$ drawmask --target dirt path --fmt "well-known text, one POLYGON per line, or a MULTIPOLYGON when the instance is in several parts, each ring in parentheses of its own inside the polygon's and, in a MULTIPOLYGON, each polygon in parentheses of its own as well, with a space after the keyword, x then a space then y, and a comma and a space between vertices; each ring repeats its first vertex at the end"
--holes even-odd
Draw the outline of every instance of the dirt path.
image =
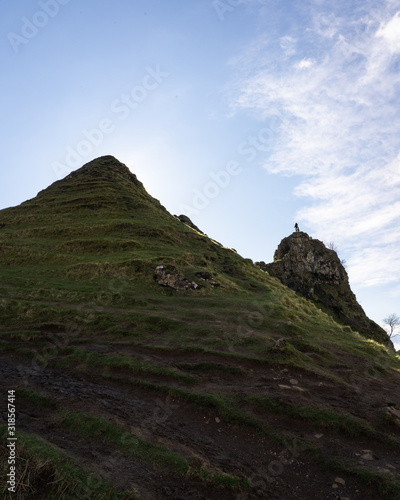
MULTIPOLYGON (((29 361, 17 359, 9 355, 0 356, 0 391, 5 395, 8 389, 23 387, 47 397, 66 410, 84 412, 117 424, 153 444, 166 446, 188 460, 191 466, 252 479, 253 489, 241 492, 215 488, 197 479, 181 477, 153 464, 138 460, 112 446, 82 436, 60 425, 53 410, 36 407, 23 398, 17 401, 17 430, 39 435, 64 450, 86 469, 108 479, 119 488, 139 491, 144 499, 235 499, 239 500, 264 498, 285 500, 296 499, 312 500, 349 498, 353 500, 378 498, 379 492, 352 474, 336 473, 317 461, 314 451, 305 451, 301 445, 306 443, 316 448, 325 460, 341 458, 375 472, 386 470, 400 478, 400 450, 366 436, 350 437, 286 415, 279 415, 249 406, 244 399, 252 395, 269 396, 287 403, 330 409, 365 419, 379 420, 388 404, 400 406, 400 397, 397 380, 366 379, 346 387, 298 370, 281 369, 245 360, 238 363, 213 355, 185 352, 185 363, 209 362, 242 367, 242 375, 212 370, 194 374, 197 381, 189 390, 206 394, 224 392, 243 400, 241 408, 288 438, 287 446, 278 445, 258 430, 224 420, 215 408, 207 408, 149 389, 145 389, 131 385, 132 373, 121 371, 109 371, 118 381, 103 378, 98 368, 82 373, 46 367, 24 378, 20 374, 30 368, 29 361), (338 475, 345 482, 334 483, 338 475), (368 449, 372 458, 366 459, 368 449)), ((180 352, 155 353, 150 350, 126 347, 119 350, 133 359, 148 359, 166 367, 179 367, 183 360, 180 352)), ((387 433, 400 441, 400 432, 393 425, 387 433)), ((86 349, 99 350, 98 345, 88 345, 86 349)), ((5 408, 0 413, 3 423, 6 415, 5 408)), ((107 352, 107 345, 99 349, 107 352)))

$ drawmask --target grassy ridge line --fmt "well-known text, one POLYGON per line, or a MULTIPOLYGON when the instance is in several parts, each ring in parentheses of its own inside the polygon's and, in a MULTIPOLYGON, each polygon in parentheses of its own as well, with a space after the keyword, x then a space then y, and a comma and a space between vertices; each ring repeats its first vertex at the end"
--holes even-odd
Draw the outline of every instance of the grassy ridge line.
POLYGON ((303 420, 321 428, 325 428, 351 437, 359 437, 364 436, 380 442, 383 441, 392 446, 400 449, 400 443, 381 432, 376 431, 371 425, 362 420, 350 415, 342 414, 330 410, 310 407, 305 405, 298 406, 292 403, 285 402, 262 396, 253 396, 246 399, 245 401, 255 406, 266 410, 272 413, 283 415, 300 420, 303 420))
MULTIPOLYGON (((179 319, 182 304, 178 307, 178 299, 185 304, 188 297, 171 297, 163 307, 168 309, 158 315, 142 314, 146 311, 130 310, 111 307, 109 311, 100 305, 89 305, 87 312, 84 306, 75 305, 79 314, 74 317, 77 327, 94 334, 110 335, 114 338, 134 338, 163 333, 164 341, 171 344, 178 342, 200 342, 208 349, 230 346, 231 350, 251 353, 263 357, 277 358, 280 351, 269 347, 273 341, 269 331, 281 336, 297 350, 290 353, 295 362, 304 366, 319 365, 326 370, 335 363, 337 356, 333 354, 332 349, 346 352, 371 362, 377 374, 391 368, 400 371, 400 357, 390 352, 375 342, 363 338, 345 327, 340 327, 323 315, 319 319, 315 317, 316 322, 307 320, 307 330, 304 325, 306 318, 299 313, 297 319, 292 321, 283 321, 285 311, 275 308, 272 316, 265 317, 262 324, 253 326, 253 330, 244 331, 240 316, 246 313, 247 302, 238 307, 234 298, 226 301, 216 300, 220 305, 213 310, 210 320, 218 318, 218 310, 225 311, 227 304, 236 309, 236 323, 230 324, 229 331, 224 331, 218 323, 204 325, 204 318, 197 320, 195 325, 183 318, 179 319), (123 326, 128 322, 133 314, 138 325, 131 331, 123 326), (321 327, 325 327, 323 342, 325 347, 321 347, 321 327), (304 353, 314 353, 314 359, 307 358, 304 353), (172 308, 174 319, 167 317, 171 312, 172 308), (88 314, 92 320, 88 323, 88 314), (325 325, 318 320, 325 320, 325 325)), ((16 318, 24 319, 24 339, 40 340, 40 326, 52 321, 61 325, 68 322, 74 312, 64 304, 59 308, 38 308, 38 304, 24 304, 12 300, 12 304, 5 302, 0 307, 8 324, 16 326, 16 318), (25 327, 32 322, 32 335, 25 327)), ((259 299, 250 305, 256 310, 259 299)), ((202 304, 202 300, 197 298, 197 307, 202 304)), ((12 337, 19 336, 15 328, 12 337)), ((183 307, 183 313, 187 314, 187 308, 183 307)), ((295 297, 291 297, 291 302, 295 302, 295 297)), ((188 300, 188 306, 193 301, 188 300)), ((209 304, 207 299, 204 304, 209 304)))
MULTIPOLYGON (((209 347, 228 344, 237 350, 269 355, 264 346, 272 341, 267 333, 271 331, 284 337, 301 352, 313 352, 319 356, 311 360, 303 357, 303 364, 319 364, 327 367, 334 359, 330 346, 376 363, 376 359, 380 358, 382 367, 400 369, 400 357, 390 353, 378 344, 361 337, 350 329, 339 325, 309 302, 280 285, 271 293, 271 288, 261 297, 247 296, 222 298, 221 296, 209 297, 178 296, 173 294, 167 297, 159 296, 157 307, 163 308, 159 315, 145 315, 146 311, 130 309, 131 314, 139 315, 138 328, 133 332, 125 332, 122 323, 130 317, 123 306, 132 301, 131 287, 118 295, 119 307, 113 307, 108 310, 99 304, 89 304, 89 309, 93 316, 93 321, 87 322, 87 313, 82 305, 74 305, 78 309, 82 309, 82 318, 76 317, 77 323, 87 330, 95 333, 100 330, 111 335, 115 338, 142 336, 168 330, 167 342, 189 337, 195 337, 209 347), (209 321, 217 320, 221 313, 226 318, 227 309, 235 312, 229 314, 230 324, 229 331, 217 339, 218 324, 212 325, 207 320, 207 329, 204 325, 204 314, 200 317, 201 307, 204 303, 207 309, 204 313, 209 321), (192 305, 199 316, 196 326, 189 322, 185 316, 192 305), (247 333, 244 328, 250 317, 252 332, 247 333), (260 319, 251 317, 260 308, 262 312, 260 319), (326 347, 321 346, 321 331, 324 331, 323 341, 326 347), (208 311, 210 300, 214 302, 212 310, 208 311)), ((38 323, 59 319, 61 324, 67 321, 73 311, 65 309, 68 305, 60 303, 60 310, 50 309, 35 310, 39 304, 25 304, 14 301, 8 310, 6 302, 3 312, 10 325, 19 317, 32 318, 32 327, 38 328, 38 323)), ((75 285, 81 287, 84 282, 94 291, 97 285, 97 279, 90 285, 90 280, 83 280, 75 285)), ((151 296, 148 289, 146 296, 148 300, 151 296)))
POLYGON ((89 352, 79 348, 68 348, 60 351, 61 356, 64 352, 66 356, 63 360, 63 364, 72 360, 92 365, 113 368, 119 368, 126 369, 131 372, 137 374, 148 374, 171 378, 183 382, 192 384, 197 382, 196 378, 190 375, 183 374, 178 371, 141 361, 136 361, 124 356, 115 355, 101 354, 94 352, 89 352))
POLYGON ((176 364, 177 367, 184 370, 193 371, 219 371, 236 375, 245 375, 246 373, 244 369, 240 367, 230 366, 212 362, 205 362, 191 363, 181 362, 176 364))

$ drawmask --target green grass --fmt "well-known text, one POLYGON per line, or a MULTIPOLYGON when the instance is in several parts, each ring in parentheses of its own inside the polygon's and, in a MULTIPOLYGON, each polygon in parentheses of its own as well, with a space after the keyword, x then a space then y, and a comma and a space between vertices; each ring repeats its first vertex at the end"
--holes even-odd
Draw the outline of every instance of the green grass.
POLYGON ((182 362, 177 364, 178 367, 183 370, 194 371, 219 371, 236 375, 243 375, 246 373, 244 369, 239 367, 210 362, 188 363, 182 362))
POLYGON ((72 361, 74 361, 94 366, 100 366, 105 368, 124 369, 134 374, 149 375, 155 375, 164 378, 171 378, 186 383, 196 383, 195 377, 181 373, 179 371, 167 368, 141 361, 134 360, 126 356, 110 354, 101 354, 84 350, 80 348, 66 348, 60 351, 60 357, 65 353, 64 364, 68 365, 72 361))
MULTIPOLYGON (((201 408, 208 408, 213 409, 215 416, 226 422, 257 430, 268 437, 272 441, 277 444, 282 445, 286 445, 286 440, 284 436, 276 432, 253 415, 243 412, 239 407, 234 405, 226 398, 222 395, 218 394, 206 394, 190 391, 186 389, 163 385, 141 380, 129 380, 130 384, 139 388, 163 393, 178 398, 183 401, 193 404, 201 408)), ((111 380, 118 381, 118 377, 103 374, 103 378, 111 380)))
POLYGON ((179 475, 186 476, 197 477, 216 486, 224 488, 247 488, 250 484, 246 478, 241 478, 224 473, 211 471, 203 467, 199 469, 195 469, 190 466, 188 461, 166 447, 149 443, 136 435, 126 430, 99 417, 95 417, 82 412, 68 412, 65 416, 61 417, 59 421, 61 425, 78 433, 86 438, 93 438, 99 440, 104 443, 113 445, 113 446, 137 459, 157 466, 179 475))
MULTIPOLYGON (((191 229, 168 213, 122 165, 107 157, 98 160, 62 181, 58 181, 35 198, 15 207, 0 211, 0 224, 5 224, 0 233, 0 351, 33 359, 34 353, 54 352, 48 360, 53 366, 88 369, 99 367, 100 375, 111 377, 120 369, 131 376, 128 382, 145 389, 165 392, 197 406, 210 409, 228 422, 260 430, 273 438, 274 432, 255 417, 242 411, 224 394, 204 394, 166 385, 190 384, 200 380, 199 375, 214 370, 245 378, 246 372, 239 366, 241 361, 267 366, 299 369, 342 385, 350 381, 336 371, 338 367, 350 369, 353 379, 371 377, 380 379, 400 373, 400 357, 387 348, 334 321, 330 316, 230 249, 191 229), (179 355, 182 362, 174 369, 136 360, 124 355, 100 354, 76 346, 88 344, 106 344, 112 348, 119 343, 164 354, 179 355), (203 289, 180 292, 158 285, 154 279, 154 268, 160 264, 175 266, 180 275, 196 281, 196 272, 209 272, 221 286, 214 288, 205 282, 203 289), (182 356, 198 352, 200 359, 190 363, 182 356), (222 362, 203 361, 208 353, 222 362), (165 386, 142 378, 165 380, 165 386)), ((264 402, 266 410, 305 420, 347 436, 358 435, 373 438, 373 430, 351 417, 339 416, 317 409, 275 406, 264 402)), ((19 396, 42 408, 51 403, 45 397, 20 388, 19 396)))
POLYGON ((364 484, 372 486, 378 489, 382 496, 382 498, 393 500, 400 500, 400 479, 391 474, 375 471, 358 466, 348 461, 335 459, 331 460, 324 458, 319 452, 315 452, 317 456, 317 460, 324 465, 327 469, 339 474, 347 474, 356 478, 364 484))
POLYGON ((306 421, 314 426, 325 429, 351 437, 360 437, 364 436, 379 442, 383 441, 400 449, 400 443, 377 431, 368 423, 360 419, 350 415, 338 413, 334 411, 326 409, 315 408, 304 405, 298 405, 272 398, 261 396, 254 396, 246 399, 247 402, 258 407, 266 410, 271 413, 283 415, 300 420, 306 421))
POLYGON ((28 389, 22 388, 16 388, 16 399, 22 398, 28 401, 36 406, 40 408, 49 409, 54 409, 58 408, 58 404, 54 401, 47 397, 37 393, 37 392, 28 389))
MULTIPOLYGON (((132 492, 118 492, 106 481, 102 479, 93 471, 83 469, 81 464, 74 463, 71 457, 54 445, 37 436, 19 432, 18 431, 16 445, 17 458, 16 465, 17 499, 22 500, 28 500, 32 498, 45 498, 49 500, 58 500, 62 498, 90 498, 96 500, 126 500, 139 498, 132 492)), ((9 454, 5 444, 6 427, 0 425, 0 458, 5 458, 0 460, 0 475, 1 481, 0 491, 6 499, 6 476, 9 472, 9 467, 6 458, 9 454)))
POLYGON ((118 426, 99 417, 95 417, 81 412, 70 412, 60 419, 59 423, 63 426, 87 438, 94 438, 104 443, 113 445, 138 459, 163 466, 169 470, 183 475, 189 471, 189 463, 165 447, 153 445, 126 431, 118 426))

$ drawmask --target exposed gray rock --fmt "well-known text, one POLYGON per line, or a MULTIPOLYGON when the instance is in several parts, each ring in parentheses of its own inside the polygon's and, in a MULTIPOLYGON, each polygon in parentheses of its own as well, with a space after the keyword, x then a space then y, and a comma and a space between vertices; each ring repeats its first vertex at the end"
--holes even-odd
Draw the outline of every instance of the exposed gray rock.
POLYGON ((184 291, 190 289, 198 289, 202 287, 194 282, 180 275, 177 270, 174 266, 168 266, 160 265, 155 268, 154 274, 154 278, 158 284, 163 286, 168 287, 178 291, 184 291))
POLYGON ((183 223, 188 226, 200 233, 203 234, 204 234, 191 220, 188 216, 184 215, 180 215, 178 216, 174 216, 176 217, 183 223))
POLYGON ((196 277, 203 281, 207 281, 212 287, 216 287, 220 286, 220 284, 216 282, 210 272, 199 272, 195 274, 196 277))
POLYGON ((267 264, 263 261, 256 263, 260 268, 277 278, 284 284, 293 290, 312 300, 316 305, 329 314, 342 324, 347 325, 364 336, 369 337, 393 347, 387 333, 378 325, 368 318, 356 298, 350 287, 347 273, 336 252, 326 247, 322 241, 311 238, 306 232, 296 232, 283 239, 276 250, 273 263, 267 264))

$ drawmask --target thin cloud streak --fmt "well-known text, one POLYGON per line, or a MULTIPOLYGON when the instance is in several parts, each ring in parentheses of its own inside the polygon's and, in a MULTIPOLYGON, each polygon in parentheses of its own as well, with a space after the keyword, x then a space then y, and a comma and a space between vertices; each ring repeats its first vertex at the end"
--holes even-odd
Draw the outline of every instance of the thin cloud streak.
MULTIPOLYGON (((306 30, 308 44, 297 35, 287 35, 280 40, 282 56, 287 63, 278 67, 275 62, 280 53, 271 54, 269 64, 264 59, 262 67, 248 63, 245 75, 241 74, 239 90, 231 106, 236 110, 246 109, 258 112, 264 119, 277 111, 282 120, 279 140, 272 147, 264 166, 270 173, 302 176, 302 180, 295 190, 296 196, 303 198, 307 204, 297 214, 298 219, 308 226, 316 236, 336 241, 351 256, 348 260, 349 273, 360 286, 373 286, 400 280, 400 261, 397 257, 400 235, 394 228, 400 226, 400 112, 400 11, 396 11, 392 2, 383 1, 370 8, 338 17, 331 13, 314 13, 306 30)), ((265 51, 265 38, 259 46, 265 51)))

